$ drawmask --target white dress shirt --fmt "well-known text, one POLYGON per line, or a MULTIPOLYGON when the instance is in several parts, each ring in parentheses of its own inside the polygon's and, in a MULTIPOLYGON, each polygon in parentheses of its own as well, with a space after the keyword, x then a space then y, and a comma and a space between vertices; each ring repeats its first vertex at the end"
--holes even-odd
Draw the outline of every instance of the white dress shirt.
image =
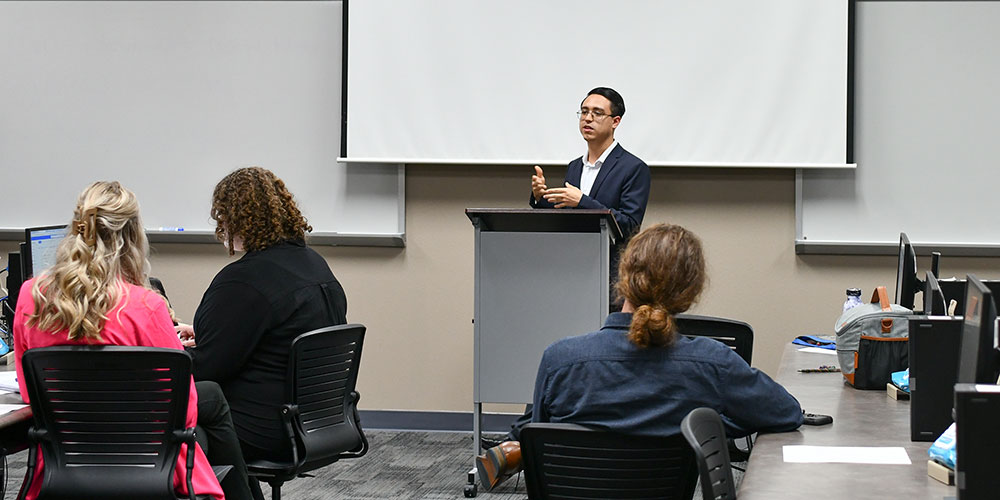
POLYGON ((616 147, 618 141, 614 140, 603 152, 595 163, 588 163, 589 150, 582 156, 583 166, 580 183, 580 189, 582 193, 589 196, 595 180, 601 168, 610 152, 616 147))

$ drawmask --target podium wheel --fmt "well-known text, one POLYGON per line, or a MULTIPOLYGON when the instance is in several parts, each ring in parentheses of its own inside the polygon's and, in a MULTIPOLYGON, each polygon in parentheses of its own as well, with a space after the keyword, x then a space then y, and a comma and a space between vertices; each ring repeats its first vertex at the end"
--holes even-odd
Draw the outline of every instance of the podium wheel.
POLYGON ((477 496, 478 492, 477 473, 476 468, 472 468, 467 475, 467 483, 464 488, 464 496, 467 498, 473 498, 477 496))

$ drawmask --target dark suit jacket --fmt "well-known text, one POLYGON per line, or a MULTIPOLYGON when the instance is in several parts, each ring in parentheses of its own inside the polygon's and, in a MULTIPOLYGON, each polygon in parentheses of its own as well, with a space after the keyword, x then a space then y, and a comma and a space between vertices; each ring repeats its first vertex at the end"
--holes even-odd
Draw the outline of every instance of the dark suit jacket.
MULTIPOLYGON (((611 209, 626 241, 637 231, 644 217, 650 190, 650 174, 648 166, 641 160, 627 151, 618 143, 611 152, 601 167, 592 187, 590 195, 584 194, 577 208, 585 209, 611 209)), ((569 163, 565 181, 579 188, 584 160, 580 157, 569 163)), ((553 204, 543 199, 537 203, 530 194, 530 205, 535 208, 553 208, 553 204)))

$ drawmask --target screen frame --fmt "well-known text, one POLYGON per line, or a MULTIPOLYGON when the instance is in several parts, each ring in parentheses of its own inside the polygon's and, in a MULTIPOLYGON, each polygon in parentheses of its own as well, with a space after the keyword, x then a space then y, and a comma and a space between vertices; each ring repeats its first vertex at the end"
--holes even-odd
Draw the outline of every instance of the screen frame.
POLYGON ((41 231, 45 231, 57 229, 65 229, 69 226, 66 224, 60 224, 56 225, 31 227, 24 229, 24 247, 22 251, 22 282, 34 277, 34 273, 32 256, 31 239, 32 233, 41 231))
POLYGON ((925 274, 925 284, 923 294, 923 315, 943 316, 948 314, 948 307, 947 300, 934 273, 928 270, 925 274))
POLYGON ((914 309, 914 299, 919 285, 919 281, 916 274, 916 253, 906 234, 901 232, 900 237, 897 267, 897 275, 895 295, 895 303, 910 310, 914 309))
POLYGON ((973 275, 968 274, 966 283, 965 310, 963 314, 963 322, 957 383, 995 384, 997 367, 996 354, 994 346, 997 310, 991 290, 973 275))

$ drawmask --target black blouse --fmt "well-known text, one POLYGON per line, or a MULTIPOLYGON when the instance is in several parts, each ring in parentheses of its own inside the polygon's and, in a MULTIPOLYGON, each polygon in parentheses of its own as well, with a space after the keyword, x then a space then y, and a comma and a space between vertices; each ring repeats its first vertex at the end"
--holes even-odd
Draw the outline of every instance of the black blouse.
POLYGON ((290 454, 287 438, 281 424, 280 407, 283 403, 286 373, 291 342, 300 334, 319 328, 346 323, 346 297, 343 289, 322 257, 299 240, 277 244, 262 250, 249 252, 220 271, 206 291, 196 312, 193 324, 198 347, 189 350, 193 358, 193 372, 196 380, 212 380, 220 384, 229 402, 234 424, 240 440, 259 448, 272 450, 281 455, 290 454))

